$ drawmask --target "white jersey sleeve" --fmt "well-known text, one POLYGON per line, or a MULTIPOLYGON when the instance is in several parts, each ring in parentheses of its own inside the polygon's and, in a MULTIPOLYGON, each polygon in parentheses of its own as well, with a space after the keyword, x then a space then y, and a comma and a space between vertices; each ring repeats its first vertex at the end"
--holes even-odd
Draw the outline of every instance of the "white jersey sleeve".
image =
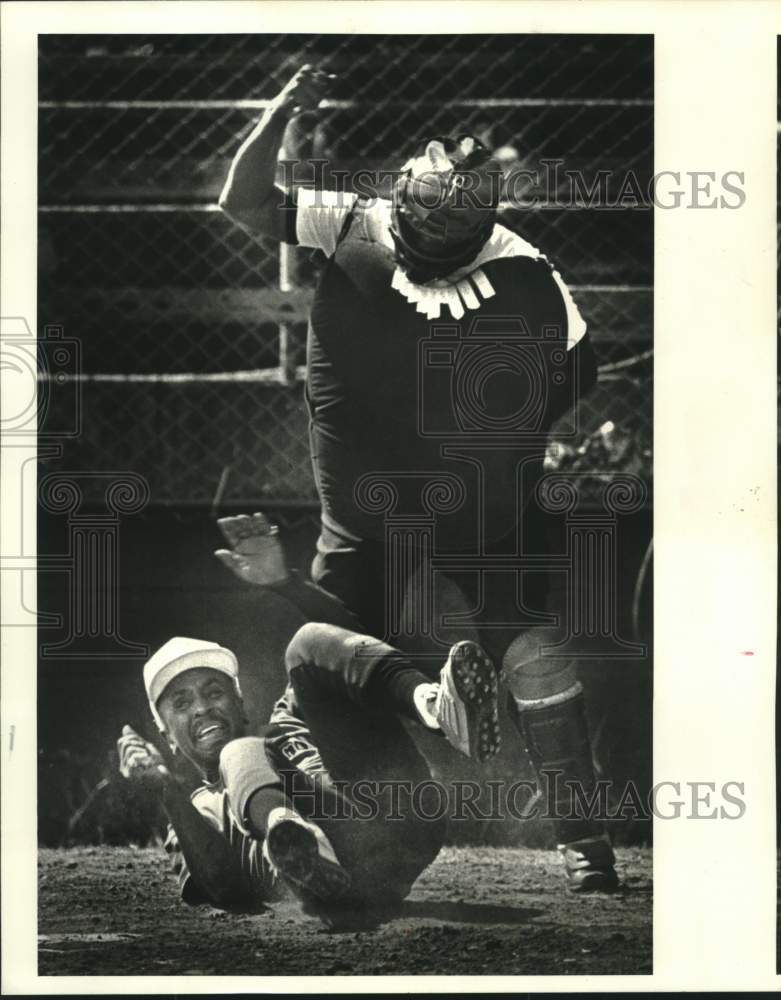
POLYGON ((553 269, 552 273, 555 281, 561 292, 565 304, 567 319, 567 350, 572 349, 583 337, 587 331, 587 326, 569 290, 557 270, 553 269))
POLYGON ((345 222, 357 198, 354 193, 300 188, 296 192, 297 211, 296 216, 296 237, 298 245, 323 250, 329 257, 335 252, 337 241, 345 222))

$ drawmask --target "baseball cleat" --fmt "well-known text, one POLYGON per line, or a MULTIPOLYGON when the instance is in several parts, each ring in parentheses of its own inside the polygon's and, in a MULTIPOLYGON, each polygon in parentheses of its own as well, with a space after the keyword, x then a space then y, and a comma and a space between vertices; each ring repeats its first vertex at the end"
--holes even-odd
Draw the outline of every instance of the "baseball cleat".
POLYGON ((269 862, 278 875, 297 896, 324 902, 335 902, 343 898, 350 888, 351 882, 349 874, 340 864, 328 840, 319 828, 299 817, 281 813, 277 816, 271 815, 264 845, 269 862))
POLYGON ((606 834, 602 834, 558 846, 558 850, 564 862, 570 891, 579 893, 596 892, 612 893, 618 889, 619 881, 614 867, 615 856, 606 834))
POLYGON ((453 645, 441 673, 433 711, 438 724, 452 746, 467 756, 482 762, 494 757, 499 750, 501 741, 498 711, 498 682, 495 669, 489 657, 477 643, 466 640, 453 645))

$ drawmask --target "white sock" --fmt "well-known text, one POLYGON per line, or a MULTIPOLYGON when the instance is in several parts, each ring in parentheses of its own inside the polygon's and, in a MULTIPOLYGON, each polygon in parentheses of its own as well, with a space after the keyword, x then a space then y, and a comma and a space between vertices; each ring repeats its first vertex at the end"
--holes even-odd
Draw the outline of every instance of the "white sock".
POLYGON ((433 706, 439 689, 439 685, 434 683, 422 683, 416 687, 413 693, 413 697, 415 708, 420 718, 424 725, 431 729, 439 730, 440 728, 433 710, 433 706))

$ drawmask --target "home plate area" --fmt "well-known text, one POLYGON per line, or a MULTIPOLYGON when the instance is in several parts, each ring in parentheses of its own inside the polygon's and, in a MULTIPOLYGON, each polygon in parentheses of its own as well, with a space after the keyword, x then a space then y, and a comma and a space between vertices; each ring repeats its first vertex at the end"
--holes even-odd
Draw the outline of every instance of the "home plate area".
POLYGON ((652 970, 652 850, 645 848, 619 848, 616 852, 622 887, 614 896, 568 894, 557 856, 551 851, 521 848, 449 847, 421 876, 398 914, 370 921, 363 914, 336 931, 327 929, 316 917, 306 916, 291 897, 260 913, 240 914, 181 904, 165 853, 155 848, 89 847, 39 851, 39 975, 232 975, 245 976, 304 975, 559 975, 650 974, 652 970))

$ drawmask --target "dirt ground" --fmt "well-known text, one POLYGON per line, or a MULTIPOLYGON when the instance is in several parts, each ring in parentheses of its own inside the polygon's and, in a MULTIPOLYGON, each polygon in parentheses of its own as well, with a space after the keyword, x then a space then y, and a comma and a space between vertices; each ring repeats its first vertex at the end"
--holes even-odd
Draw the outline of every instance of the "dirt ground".
POLYGON ((42 849, 39 854, 39 975, 205 975, 644 974, 652 972, 652 851, 627 847, 616 852, 624 889, 612 896, 573 896, 564 891, 563 874, 553 852, 514 848, 447 848, 418 881, 399 915, 373 928, 327 931, 317 919, 303 915, 294 900, 285 900, 261 914, 229 914, 207 907, 189 907, 181 903, 165 856, 160 849, 94 848, 42 849))

